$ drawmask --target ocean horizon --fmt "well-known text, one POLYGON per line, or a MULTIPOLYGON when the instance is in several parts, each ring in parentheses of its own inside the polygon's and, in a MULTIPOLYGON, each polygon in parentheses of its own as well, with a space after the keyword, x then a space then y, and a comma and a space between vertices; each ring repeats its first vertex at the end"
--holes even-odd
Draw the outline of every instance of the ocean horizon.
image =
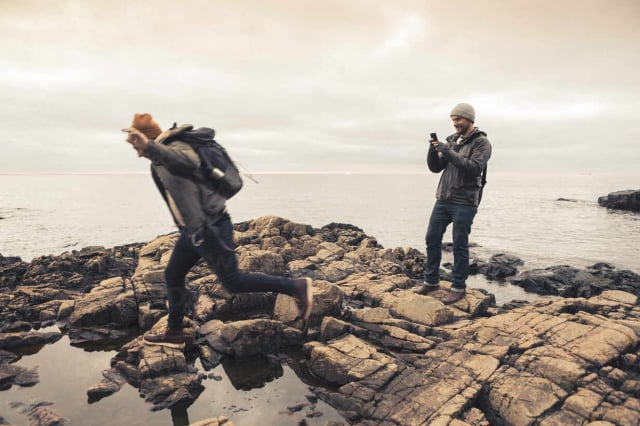
MULTIPOLYGON (((640 238, 640 214, 604 209, 597 204, 598 197, 615 191, 640 187, 640 176, 594 174, 528 174, 490 173, 482 204, 475 219, 470 240, 487 253, 505 252, 523 258, 526 268, 570 264, 581 267, 604 261, 622 269, 640 270, 637 242, 640 238)), ((19 256, 26 261, 38 256, 59 254, 65 251, 98 245, 107 247, 148 241, 176 230, 168 211, 147 172, 110 173, 81 174, 0 174, 0 184, 4 189, 0 198, 0 253, 5 256, 19 256)), ((364 172, 284 173, 251 173, 253 179, 245 178, 245 188, 227 204, 234 224, 269 214, 318 227, 334 222, 348 223, 361 228, 385 247, 412 247, 424 251, 424 237, 439 175, 413 172, 384 174, 364 172)), ((450 239, 450 228, 444 238, 450 239)))

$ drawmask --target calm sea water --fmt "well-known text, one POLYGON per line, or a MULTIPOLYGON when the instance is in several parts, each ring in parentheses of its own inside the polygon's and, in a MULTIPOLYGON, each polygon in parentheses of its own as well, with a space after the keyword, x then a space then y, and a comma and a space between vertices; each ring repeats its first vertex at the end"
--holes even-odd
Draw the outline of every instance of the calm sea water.
MULTIPOLYGON (((586 266, 602 260, 640 273, 640 214, 610 211, 596 205, 597 197, 616 190, 640 188, 640 177, 490 175, 483 202, 473 227, 472 241, 482 246, 478 251, 482 256, 504 251, 519 256, 525 261, 524 269, 562 264, 586 266)), ((0 392, 0 417, 13 424, 27 424, 24 407, 39 402, 52 402, 52 409, 75 424, 185 425, 205 418, 226 415, 237 424, 298 424, 304 417, 304 410, 293 415, 281 413, 285 407, 307 402, 308 387, 289 365, 283 364, 269 382, 251 389, 237 389, 228 371, 222 365, 210 372, 215 378, 204 381, 205 390, 191 407, 183 413, 152 412, 134 388, 125 385, 121 391, 94 404, 87 404, 86 390, 101 380, 101 371, 108 368, 114 351, 91 352, 70 346, 66 335, 61 340, 19 360, 16 365, 40 370, 40 383, 31 388, 13 388, 0 392)), ((54 254, 91 245, 111 246, 146 241, 174 230, 169 214, 148 175, 90 175, 18 176, 0 175, 0 254, 19 256, 28 261, 36 256, 54 254)), ((247 180, 246 187, 229 205, 233 220, 238 222, 266 215, 275 215, 319 227, 331 222, 351 223, 360 227, 386 247, 407 246, 423 249, 423 240, 438 177, 427 173, 411 175, 258 175, 259 184, 247 180)), ((469 285, 486 289, 495 294, 498 304, 514 299, 531 299, 536 297, 513 285, 489 282, 478 276, 470 278, 469 285)), ((324 416, 304 420, 311 425, 319 425, 341 418, 332 408, 321 402, 316 407, 324 416)), ((268 369, 261 373, 270 377, 274 372, 268 369)))
MULTIPOLYGON (((597 197, 617 190, 640 189, 640 177, 580 175, 568 176, 535 176, 490 174, 483 202, 473 226, 471 241, 479 244, 485 253, 507 252, 523 258, 526 268, 568 264, 583 267, 603 260, 621 268, 640 271, 640 214, 607 210, 597 205, 597 197), (558 201, 561 197, 572 201, 558 201)), ((147 241, 174 230, 170 215, 147 174, 127 175, 0 175, 0 254, 18 256, 29 262, 35 256, 54 254, 91 245, 113 246, 126 243, 147 241)), ((245 189, 228 204, 234 223, 266 215, 275 215, 319 227, 331 222, 349 223, 360 227, 386 247, 409 246, 423 250, 425 229, 433 203, 438 176, 426 173, 410 175, 336 174, 274 174, 256 175, 259 184, 246 179, 245 189)), ((450 228, 445 239, 450 239, 450 228)))

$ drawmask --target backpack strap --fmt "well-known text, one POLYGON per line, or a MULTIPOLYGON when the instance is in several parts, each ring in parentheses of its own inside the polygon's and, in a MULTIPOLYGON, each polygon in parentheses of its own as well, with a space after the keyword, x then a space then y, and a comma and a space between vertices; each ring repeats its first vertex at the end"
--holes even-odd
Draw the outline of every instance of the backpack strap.
MULTIPOLYGON (((485 166, 482 173, 481 182, 481 187, 479 193, 478 206, 480 203, 482 198, 483 192, 483 190, 487 182, 486 177, 487 177, 487 173, 488 165, 485 165, 485 166)), ((474 147, 475 148, 476 144, 475 143, 470 147, 469 158, 473 152, 474 147)), ((476 142, 475 140, 472 142, 476 142)))
POLYGON ((483 190, 487 182, 486 178, 487 174, 487 166, 485 166, 484 170, 483 170, 481 182, 481 187, 479 193, 478 206, 482 200, 483 190))

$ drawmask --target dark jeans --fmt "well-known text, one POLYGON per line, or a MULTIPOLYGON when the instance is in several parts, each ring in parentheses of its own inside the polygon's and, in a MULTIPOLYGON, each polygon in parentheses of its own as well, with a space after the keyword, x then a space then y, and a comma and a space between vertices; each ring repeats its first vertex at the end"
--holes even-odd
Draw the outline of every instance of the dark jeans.
POLYGON ((452 287, 458 289, 466 289, 466 282, 469 272, 469 242, 468 237, 471 231, 471 226, 477 210, 475 206, 447 203, 436 200, 430 219, 426 236, 427 256, 424 272, 424 280, 430 284, 439 284, 439 270, 442 254, 442 239, 448 225, 453 222, 453 231, 452 229, 454 263, 452 271, 452 287))
POLYGON ((293 280, 288 278, 271 276, 259 273, 246 273, 238 271, 237 258, 234 250, 233 229, 230 217, 226 214, 214 227, 199 238, 194 238, 185 231, 181 232, 167 266, 165 273, 169 306, 168 326, 172 329, 181 329, 188 295, 185 285, 185 278, 190 269, 203 257, 218 277, 225 289, 232 293, 251 292, 273 292, 295 295, 295 285, 293 280))

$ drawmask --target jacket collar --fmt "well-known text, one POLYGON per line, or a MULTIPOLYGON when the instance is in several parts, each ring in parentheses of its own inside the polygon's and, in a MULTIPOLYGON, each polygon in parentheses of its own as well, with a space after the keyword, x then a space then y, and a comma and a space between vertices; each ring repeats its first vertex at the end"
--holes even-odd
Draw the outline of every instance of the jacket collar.
POLYGON ((188 124, 177 126, 174 122, 174 126, 170 130, 170 132, 166 134, 162 137, 155 141, 165 145, 177 139, 179 135, 185 132, 193 129, 193 126, 188 124))

